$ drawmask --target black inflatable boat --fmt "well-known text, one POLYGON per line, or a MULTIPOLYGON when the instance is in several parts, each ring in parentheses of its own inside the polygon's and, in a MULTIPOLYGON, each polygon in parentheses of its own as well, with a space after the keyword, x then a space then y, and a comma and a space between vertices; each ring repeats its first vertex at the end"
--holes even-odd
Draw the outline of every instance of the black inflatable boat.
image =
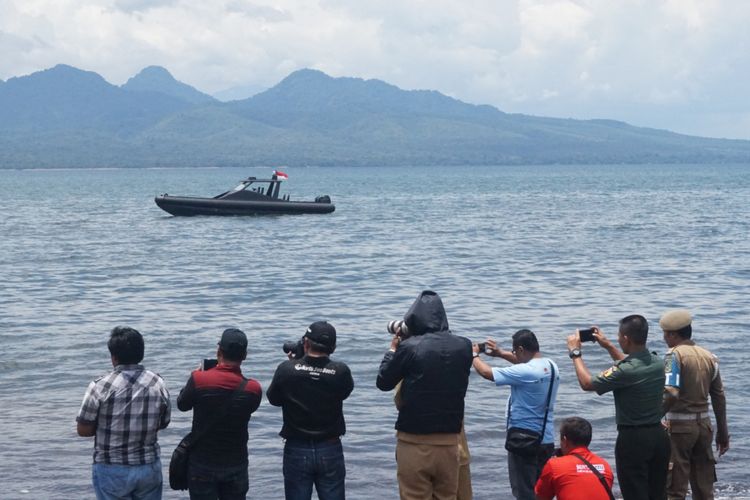
POLYGON ((327 195, 316 197, 315 201, 290 201, 288 195, 279 197, 280 183, 288 177, 280 172, 275 172, 271 179, 258 179, 251 177, 241 181, 235 188, 211 198, 176 196, 166 194, 155 196, 155 202, 161 209, 176 216, 217 215, 224 216, 282 214, 331 213, 336 209, 327 195))

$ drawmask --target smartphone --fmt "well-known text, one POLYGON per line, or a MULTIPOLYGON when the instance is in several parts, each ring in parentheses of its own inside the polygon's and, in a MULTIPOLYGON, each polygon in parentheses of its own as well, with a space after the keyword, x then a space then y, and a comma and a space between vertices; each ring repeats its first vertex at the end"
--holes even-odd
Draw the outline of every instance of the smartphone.
POLYGON ((202 363, 201 364, 201 370, 205 371, 210 369, 216 367, 218 363, 218 359, 203 359, 202 363))
POLYGON ((482 342, 483 343, 477 343, 478 351, 481 353, 486 353, 486 343, 482 342))
POLYGON ((581 342, 595 342, 596 340, 593 335, 595 331, 592 327, 587 329, 579 329, 579 338, 581 342))

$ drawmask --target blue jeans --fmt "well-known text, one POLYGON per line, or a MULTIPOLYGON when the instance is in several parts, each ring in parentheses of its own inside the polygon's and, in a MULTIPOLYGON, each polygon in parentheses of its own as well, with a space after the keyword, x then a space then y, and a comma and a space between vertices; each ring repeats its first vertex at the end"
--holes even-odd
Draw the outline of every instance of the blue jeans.
POLYGON ((226 467, 205 465, 191 462, 189 466, 189 473, 188 488, 191 500, 244 500, 249 488, 248 465, 244 464, 240 466, 226 467))
POLYGON ((345 500, 345 481, 346 471, 342 446, 339 439, 319 442, 312 442, 303 440, 287 439, 284 450, 283 471, 286 500, 311 500, 313 483, 316 489, 319 500, 345 500))
POLYGON ((162 478, 161 461, 157 458, 153 463, 142 465, 127 465, 95 463, 92 469, 92 477, 94 489, 98 500, 160 500, 162 496, 162 478))

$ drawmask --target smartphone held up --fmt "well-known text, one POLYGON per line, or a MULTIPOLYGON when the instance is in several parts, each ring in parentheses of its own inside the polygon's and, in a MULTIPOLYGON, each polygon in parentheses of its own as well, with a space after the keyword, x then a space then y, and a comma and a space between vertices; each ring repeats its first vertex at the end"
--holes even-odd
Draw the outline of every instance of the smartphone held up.
POLYGON ((578 329, 579 334, 579 338, 581 342, 596 342, 596 338, 594 337, 595 329, 593 328, 586 329, 578 329))
POLYGON ((215 367, 219 364, 217 359, 211 359, 205 358, 201 363, 201 370, 205 371, 215 367))

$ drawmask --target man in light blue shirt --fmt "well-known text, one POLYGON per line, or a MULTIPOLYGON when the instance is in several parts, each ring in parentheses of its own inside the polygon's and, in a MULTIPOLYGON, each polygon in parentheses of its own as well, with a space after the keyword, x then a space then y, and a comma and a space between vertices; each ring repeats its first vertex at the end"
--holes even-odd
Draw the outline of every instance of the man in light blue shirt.
POLYGON ((524 329, 516 332, 512 338, 512 351, 503 351, 491 338, 486 342, 484 352, 490 356, 503 358, 514 365, 504 368, 492 367, 479 358, 480 347, 476 343, 473 347, 474 353, 473 366, 482 377, 492 381, 497 385, 510 385, 511 391, 506 412, 507 429, 516 428, 543 434, 538 455, 529 457, 508 450, 508 467, 512 492, 515 498, 535 500, 534 486, 545 464, 554 452, 554 407, 560 379, 557 365, 551 360, 540 355, 537 338, 532 331, 524 329))

